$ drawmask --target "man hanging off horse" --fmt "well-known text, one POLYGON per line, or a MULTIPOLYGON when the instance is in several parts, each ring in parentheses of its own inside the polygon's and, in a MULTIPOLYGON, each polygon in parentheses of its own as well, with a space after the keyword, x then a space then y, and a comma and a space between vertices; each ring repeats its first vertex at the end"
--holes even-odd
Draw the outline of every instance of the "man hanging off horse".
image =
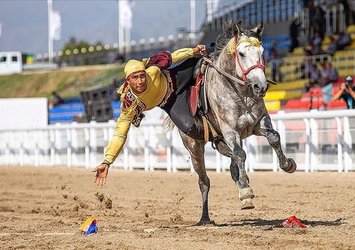
POLYGON ((266 78, 262 56, 264 50, 262 46, 261 37, 264 28, 261 22, 255 28, 245 28, 230 21, 225 23, 224 32, 217 38, 216 47, 211 59, 203 58, 207 65, 204 76, 205 82, 203 86, 208 100, 208 109, 203 110, 203 126, 191 115, 195 112, 189 110, 187 94, 191 94, 190 87, 193 83, 192 73, 198 59, 193 57, 198 54, 207 55, 204 46, 198 46, 194 49, 187 49, 179 50, 171 54, 162 52, 146 61, 129 61, 125 67, 126 81, 120 90, 122 94, 122 113, 117 123, 115 133, 105 153, 105 161, 95 169, 96 173, 95 181, 99 186, 105 183, 109 167, 121 150, 131 123, 138 125, 142 116, 141 112, 160 105, 168 114, 179 130, 184 146, 190 153, 192 165, 199 177, 198 183, 200 188, 202 199, 202 215, 198 224, 207 224, 211 223, 208 210, 208 195, 210 188, 210 181, 206 172, 204 156, 204 148, 209 137, 207 124, 211 130, 214 144, 220 153, 230 158, 230 170, 231 176, 238 188, 241 205, 241 209, 250 209, 254 208, 253 202, 254 194, 250 185, 246 169, 246 153, 243 148, 242 140, 252 135, 264 136, 277 154, 280 169, 288 173, 296 172, 297 165, 292 158, 287 158, 283 152, 279 133, 274 129, 263 98, 271 82, 266 78), (164 70, 172 63, 183 61, 187 59, 179 65, 170 70, 168 75, 164 70))
POLYGON ((109 167, 115 160, 121 151, 124 145, 131 124, 139 126, 141 119, 144 117, 143 112, 158 106, 165 110, 176 126, 183 132, 190 137, 196 139, 203 139, 202 127, 191 114, 188 104, 188 94, 190 86, 194 85, 193 72, 199 59, 197 56, 207 56, 207 51, 204 45, 198 45, 194 48, 188 48, 180 49, 172 53, 166 52, 160 52, 147 59, 141 61, 135 60, 129 60, 124 69, 125 77, 125 81, 118 91, 121 96, 121 113, 118 119, 114 133, 105 151, 105 160, 92 172, 96 172, 95 181, 96 185, 101 185, 105 184, 109 167), (171 69, 167 70, 172 64, 179 64, 171 69))

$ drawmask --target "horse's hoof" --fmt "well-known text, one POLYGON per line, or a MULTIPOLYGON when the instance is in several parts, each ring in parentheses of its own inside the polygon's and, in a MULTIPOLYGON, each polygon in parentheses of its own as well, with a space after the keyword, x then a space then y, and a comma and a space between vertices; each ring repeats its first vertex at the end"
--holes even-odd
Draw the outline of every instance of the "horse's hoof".
POLYGON ((291 158, 288 158, 288 167, 284 169, 283 170, 288 173, 292 173, 296 171, 297 167, 297 165, 295 161, 291 158))
POLYGON ((249 209, 254 209, 255 207, 252 202, 252 199, 248 198, 249 199, 245 199, 241 201, 241 208, 242 210, 249 209))
POLYGON ((210 218, 204 219, 206 218, 201 218, 200 221, 195 224, 197 226, 211 225, 215 225, 215 222, 209 219, 210 218))
POLYGON ((249 187, 241 189, 240 188, 239 195, 240 200, 250 199, 254 198, 254 195, 252 189, 249 187))

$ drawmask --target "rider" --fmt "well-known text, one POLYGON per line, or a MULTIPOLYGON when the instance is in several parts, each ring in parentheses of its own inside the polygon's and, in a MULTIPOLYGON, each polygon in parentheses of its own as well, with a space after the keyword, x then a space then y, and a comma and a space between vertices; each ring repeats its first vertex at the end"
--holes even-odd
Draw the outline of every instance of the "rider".
POLYGON ((203 129, 194 119, 191 114, 187 103, 189 86, 194 85, 193 72, 198 60, 199 59, 194 57, 200 55, 205 56, 208 54, 204 45, 198 45, 194 48, 185 48, 177 50, 172 53, 166 52, 160 52, 147 59, 141 61, 135 60, 129 60, 124 68, 125 80, 118 92, 121 96, 121 113, 117 121, 113 136, 108 145, 105 152, 105 160, 92 172, 96 172, 95 181, 96 185, 101 185, 105 184, 109 167, 115 160, 121 151, 125 142, 131 124, 139 126, 141 120, 144 116, 142 112, 152 109, 157 106, 165 110, 177 127, 183 132, 193 138, 198 139, 203 139, 201 133, 203 129), (181 63, 171 69, 167 70, 171 65, 177 63, 181 63))

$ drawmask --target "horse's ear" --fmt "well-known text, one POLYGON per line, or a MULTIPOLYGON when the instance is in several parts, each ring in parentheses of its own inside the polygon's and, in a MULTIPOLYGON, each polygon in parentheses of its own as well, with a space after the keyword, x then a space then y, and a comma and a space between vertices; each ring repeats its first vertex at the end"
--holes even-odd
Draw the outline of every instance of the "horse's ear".
POLYGON ((223 27, 222 28, 225 33, 230 34, 228 33, 233 32, 233 29, 234 25, 233 21, 229 19, 230 20, 228 20, 223 23, 223 27))
POLYGON ((263 32, 264 28, 263 22, 261 21, 256 27, 251 30, 254 32, 259 36, 261 36, 263 32))
POLYGON ((232 31, 233 31, 233 35, 236 37, 239 37, 241 32, 240 25, 241 25, 241 21, 240 20, 237 24, 233 24, 232 31))

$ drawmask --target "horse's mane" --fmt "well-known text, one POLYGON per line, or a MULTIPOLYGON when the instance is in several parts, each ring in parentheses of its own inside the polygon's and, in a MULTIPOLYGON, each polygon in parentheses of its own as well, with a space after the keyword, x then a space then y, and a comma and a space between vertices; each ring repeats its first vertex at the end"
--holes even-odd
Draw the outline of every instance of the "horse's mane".
MULTIPOLYGON (((224 22, 223 28, 223 32, 219 35, 217 37, 214 47, 215 47, 213 52, 211 55, 213 59, 216 59, 220 54, 223 49, 229 41, 230 39, 234 37, 235 28, 235 24, 232 20, 228 20, 224 22)), ((250 29, 246 27, 242 27, 242 25, 241 21, 237 23, 241 33, 249 37, 254 37, 260 40, 261 40, 261 37, 257 33, 250 29)))

